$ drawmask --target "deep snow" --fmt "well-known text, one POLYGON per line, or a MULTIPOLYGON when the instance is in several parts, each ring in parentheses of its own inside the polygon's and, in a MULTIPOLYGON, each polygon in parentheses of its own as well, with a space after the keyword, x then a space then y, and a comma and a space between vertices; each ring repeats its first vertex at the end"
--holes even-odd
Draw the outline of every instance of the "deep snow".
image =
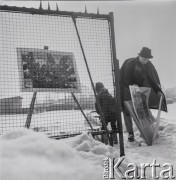
MULTIPOLYGON (((0 166, 1 180, 40 180, 38 179, 47 180, 98 180, 103 179, 103 159, 107 157, 115 158, 119 158, 119 145, 112 147, 103 144, 93 139, 90 135, 84 134, 71 138, 60 140, 56 140, 50 139, 41 133, 21 128, 4 134, 0 138, 1 161, 0 166)), ((161 167, 156 169, 156 173, 158 176, 162 169, 162 164, 167 163, 172 164, 174 169, 174 175, 176 175, 176 122, 175 124, 176 116, 176 103, 174 104, 168 105, 168 113, 161 113, 161 121, 159 135, 155 143, 151 146, 147 146, 142 138, 139 137, 139 133, 136 127, 134 127, 136 141, 131 143, 127 142, 127 134, 124 129, 125 159, 122 166, 123 170, 127 169, 127 163, 136 163, 138 166, 141 163, 152 163, 154 159, 161 165, 161 167)), ((146 175, 147 179, 152 179, 151 167, 146 170, 146 175)), ((116 179, 119 179, 118 175, 116 173, 116 179)), ((152 111, 155 116, 156 112, 152 111)))

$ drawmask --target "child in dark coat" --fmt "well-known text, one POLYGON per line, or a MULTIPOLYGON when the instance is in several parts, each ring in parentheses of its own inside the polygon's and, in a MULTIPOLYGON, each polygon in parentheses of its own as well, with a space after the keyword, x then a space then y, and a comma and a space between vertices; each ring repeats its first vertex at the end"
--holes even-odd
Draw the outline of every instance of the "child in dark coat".
MULTIPOLYGON (((103 113, 106 125, 110 122, 111 126, 111 128, 114 132, 113 133, 113 140, 114 144, 116 144, 118 143, 117 136, 117 127, 116 123, 115 106, 115 102, 114 98, 108 91, 101 82, 97 82, 95 86, 95 88, 100 105, 101 109, 102 109, 102 113, 103 113)), ((99 110, 97 104, 98 103, 95 103, 95 107, 98 114, 99 114, 99 110)), ((102 130, 104 130, 104 127, 102 127, 102 130)), ((106 141, 108 140, 103 140, 106 141)))

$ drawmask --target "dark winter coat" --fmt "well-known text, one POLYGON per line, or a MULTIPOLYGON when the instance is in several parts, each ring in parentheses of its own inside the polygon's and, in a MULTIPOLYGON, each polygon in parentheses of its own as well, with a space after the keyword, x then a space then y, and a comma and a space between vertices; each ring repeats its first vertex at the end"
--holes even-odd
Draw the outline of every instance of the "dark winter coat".
MULTIPOLYGON (((101 89, 97 96, 102 110, 102 112, 106 121, 106 122, 115 121, 116 117, 115 116, 115 100, 111 94, 109 93, 107 89, 103 88, 104 89, 101 89)), ((95 103, 95 107, 98 114, 99 114, 99 110, 97 104, 98 103, 95 103)))
MULTIPOLYGON (((150 61, 146 64, 145 65, 141 64, 138 57, 134 58, 132 58, 125 60, 120 70, 120 89, 122 106, 124 109, 124 105, 123 102, 131 100, 131 97, 129 89, 129 85, 137 84, 139 87, 150 87, 151 89, 151 93, 149 99, 149 107, 152 109, 158 109, 159 103, 159 97, 157 94, 159 91, 163 93, 161 87, 159 77, 157 72, 154 66, 150 61)), ((167 107, 165 97, 164 98, 162 105, 162 110, 167 112, 167 107)))

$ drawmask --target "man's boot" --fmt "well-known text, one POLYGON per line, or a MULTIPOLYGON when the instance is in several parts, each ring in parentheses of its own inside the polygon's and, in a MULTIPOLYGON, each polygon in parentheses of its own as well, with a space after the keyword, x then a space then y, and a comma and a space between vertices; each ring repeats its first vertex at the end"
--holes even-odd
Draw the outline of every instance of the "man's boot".
POLYGON ((128 136, 128 140, 129 142, 133 142, 134 140, 134 133, 132 132, 130 132, 128 136))

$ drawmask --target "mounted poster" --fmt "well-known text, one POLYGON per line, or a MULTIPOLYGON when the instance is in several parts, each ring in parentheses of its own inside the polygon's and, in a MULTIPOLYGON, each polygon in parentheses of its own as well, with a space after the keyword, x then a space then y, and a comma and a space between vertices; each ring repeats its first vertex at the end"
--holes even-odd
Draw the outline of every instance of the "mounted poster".
POLYGON ((138 120, 142 128, 146 128, 145 127, 152 124, 156 121, 151 112, 148 106, 148 102, 151 89, 146 87, 130 86, 129 85, 132 101, 133 107, 136 114, 138 120))
POLYGON ((80 90, 80 81, 77 70, 75 58, 73 53, 71 52, 66 52, 52 51, 44 49, 17 48, 17 54, 18 66, 20 77, 20 87, 21 91, 30 92, 36 92, 34 91, 41 92, 51 91, 72 92, 79 92, 80 90))

